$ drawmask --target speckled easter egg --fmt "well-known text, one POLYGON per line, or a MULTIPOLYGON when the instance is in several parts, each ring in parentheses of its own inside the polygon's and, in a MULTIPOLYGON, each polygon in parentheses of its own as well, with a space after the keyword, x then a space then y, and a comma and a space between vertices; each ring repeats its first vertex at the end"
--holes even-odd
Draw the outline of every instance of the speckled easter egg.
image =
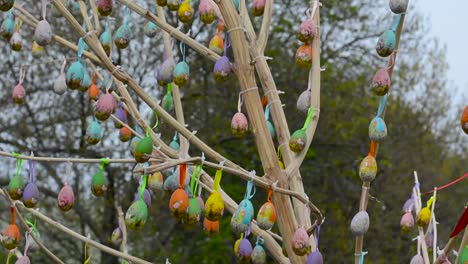
POLYGON ((53 88, 55 93, 60 94, 64 94, 67 88, 66 79, 65 73, 60 73, 60 74, 55 81, 54 84, 53 88))
POLYGON ((182 189, 178 188, 171 196, 169 204, 169 207, 171 212, 174 217, 179 219, 183 219, 186 217, 188 209, 189 203, 189 199, 184 189, 182 189))
POLYGON ((247 231, 253 218, 254 214, 254 209, 252 204, 250 200, 246 199, 243 199, 240 204, 238 208, 231 218, 231 222, 230 223, 231 227, 235 233, 243 233, 247 231))
POLYGON ((406 12, 408 4, 408 0, 390 0, 389 2, 389 6, 392 12, 396 14, 401 14, 406 12))
POLYGON ((126 127, 123 127, 119 129, 119 138, 121 142, 125 142, 129 141, 132 135, 132 134, 131 130, 126 127))
POLYGON ((120 227, 116 227, 112 233, 111 238, 111 242, 115 245, 120 245, 122 241, 123 237, 123 233, 120 227))
POLYGON ((375 179, 377 172, 377 163, 374 157, 370 155, 367 155, 361 162, 359 168, 359 175, 362 181, 365 182, 370 182, 374 179, 375 179))
POLYGON ((300 24, 297 34, 299 40, 303 42, 311 43, 312 40, 315 35, 316 30, 315 28, 315 24, 313 20, 309 18, 305 20, 300 24))
POLYGON ((85 68, 84 71, 84 75, 83 80, 79 89, 79 90, 83 92, 87 92, 91 85, 92 84, 91 79, 85 68))
POLYGON ((461 116, 461 126, 463 130, 467 135, 468 133, 468 105, 466 105, 463 112, 461 116))
POLYGON ((117 48, 122 49, 123 49, 127 48, 130 42, 132 36, 132 32, 129 26, 125 24, 122 24, 117 30, 114 36, 114 42, 117 48))
POLYGON ((424 227, 428 225, 431 218, 431 212, 429 208, 425 207, 421 209, 417 217, 416 224, 421 227, 424 227))
POLYGON ((52 40, 52 30, 50 24, 44 19, 40 21, 39 22, 35 29, 34 36, 34 40, 41 46, 45 46, 49 44, 52 40))
POLYGON ((91 145, 96 145, 101 140, 102 136, 102 132, 100 124, 95 120, 93 120, 90 124, 87 129, 86 134, 88 138, 88 143, 91 145))
POLYGON ((213 235, 217 233, 219 233, 219 221, 211 221, 206 218, 204 218, 203 226, 205 231, 206 231, 208 235, 213 235))
POLYGON ((216 35, 210 40, 209 45, 209 49, 218 54, 218 55, 222 55, 224 51, 224 42, 223 38, 219 35, 216 35))
POLYGON ((34 41, 33 40, 31 50, 33 57, 39 58, 45 54, 45 48, 42 46, 41 46, 34 41))
POLYGON ((178 13, 179 20, 185 24, 188 24, 192 22, 193 18, 193 10, 191 6, 189 0, 185 1, 179 6, 178 13))
POLYGON ((307 44, 304 45, 298 48, 297 52, 296 50, 295 59, 296 65, 301 68, 308 69, 310 69, 312 65, 312 48, 307 44))
POLYGON ((15 224, 9 224, 5 229, 3 233, 3 237, 2 242, 3 245, 6 249, 11 250, 17 247, 20 241, 21 237, 20 231, 17 225, 15 224))
POLYGON ((173 192, 178 189, 179 185, 175 180, 175 178, 173 174, 166 178, 166 180, 164 182, 163 187, 164 191, 172 193, 173 192))
POLYGON ((274 204, 271 202, 265 202, 259 210, 256 218, 257 224, 261 229, 266 230, 270 230, 273 226, 275 224, 276 218, 276 210, 274 204))
POLYGON ((256 245, 253 249, 252 253, 251 254, 252 263, 255 264, 265 264, 266 262, 266 253, 264 249, 261 245, 256 245))
POLYGON ((240 261, 244 263, 250 263, 251 261, 251 256, 253 249, 251 244, 249 240, 245 238, 240 241, 238 249, 237 256, 240 261))
POLYGON ((387 129, 386 125, 384 121, 381 117, 374 117, 369 126, 369 130, 368 131, 370 140, 374 141, 379 142, 383 141, 386 138, 387 134, 387 129))
POLYGON ((241 137, 245 136, 248 130, 248 121, 246 116, 241 112, 237 112, 233 117, 231 123, 231 131, 233 135, 240 138, 241 137))
POLYGON ((76 61, 72 63, 68 69, 66 77, 66 81, 68 88, 74 90, 80 88, 82 82, 84 78, 84 68, 80 61, 76 61))
POLYGON ((307 135, 305 131, 301 129, 295 131, 291 137, 289 143, 290 150, 296 153, 298 153, 302 151, 305 147, 307 140, 307 135))
MULTIPOLYGON (((143 192, 143 200, 149 209, 150 207, 151 209, 152 201, 152 200, 150 192, 148 189, 145 189, 143 192)), ((136 201, 140 199, 139 192, 135 193, 134 201, 136 201)))
POLYGON ((29 182, 24 189, 22 200, 24 205, 29 208, 32 208, 36 206, 39 201, 39 196, 40 194, 37 185, 33 182, 29 182))
POLYGON ((112 41, 111 43, 112 37, 110 31, 106 30, 100 35, 100 42, 104 50, 109 57, 111 49, 112 41))
POLYGON ((167 5, 167 0, 156 0, 157 5, 163 7, 167 5))
POLYGON ((149 21, 145 24, 144 30, 144 34, 148 37, 151 38, 155 37, 158 31, 158 27, 153 22, 149 21))
POLYGON ((98 0, 97 5, 97 10, 100 16, 108 16, 112 13, 113 7, 113 0, 98 0))
POLYGON ((169 58, 164 61, 158 70, 157 75, 157 80, 159 85, 164 87, 166 86, 173 81, 174 77, 173 72, 174 74, 175 65, 174 60, 169 58))
POLYGON ((292 241, 292 248, 296 255, 301 256, 303 256, 308 255, 311 249, 309 242, 309 235, 308 235, 306 230, 302 227, 301 227, 296 230, 296 231, 293 236, 292 241))
POLYGON ((368 213, 365 211, 359 211, 353 218, 350 225, 351 231, 354 236, 357 236, 364 235, 367 231, 369 227, 370 222, 368 213))
POLYGON ((424 264, 424 260, 422 256, 418 254, 419 255, 416 255, 411 259, 410 264, 424 264))
POLYGON ((19 175, 16 175, 11 178, 11 179, 8 186, 8 192, 10 196, 13 200, 18 200, 22 198, 25 186, 25 182, 23 177, 19 175))
POLYGON ((31 263, 29 257, 27 256, 22 256, 16 260, 15 264, 29 264, 31 263))
POLYGON ((97 83, 92 82, 92 83, 88 91, 88 96, 90 100, 97 101, 99 97, 100 93, 100 91, 96 84, 97 83))
POLYGON ((232 70, 230 62, 227 56, 221 56, 216 62, 214 66, 213 75, 214 73, 214 79, 218 82, 223 82, 227 80, 232 70))
POLYGON ((301 112, 307 114, 309 109, 311 105, 311 92, 310 90, 306 90, 302 92, 297 101, 297 109, 301 112))
POLYGON ((395 48, 396 44, 396 37, 395 32, 391 30, 387 30, 380 36, 377 42, 376 46, 376 50, 379 56, 383 57, 387 57, 391 55, 393 52, 395 48))
POLYGON ((134 154, 138 145, 141 140, 140 138, 135 136, 136 137, 133 137, 130 143, 130 151, 132 155, 133 157, 134 155, 134 154))
POLYGON ((264 14, 265 2, 267 1, 263 0, 254 0, 252 3, 252 8, 251 6, 252 14, 255 16, 262 16, 264 14))
POLYGON ((391 80, 387 70, 387 69, 382 68, 384 69, 379 69, 374 76, 372 82, 372 90, 376 95, 381 96, 382 96, 388 93, 391 84, 391 80))
POLYGON ((107 178, 105 175, 103 171, 99 170, 93 177, 92 179, 91 188, 93 194, 97 197, 103 196, 107 191, 108 187, 107 188, 108 182, 107 178))
POLYGON ((205 218, 206 218, 211 221, 216 221, 220 220, 223 214, 224 210, 224 203, 221 196, 219 192, 213 192, 209 197, 205 204, 205 218))
POLYGON ((20 36, 19 32, 14 32, 11 38, 10 39, 10 45, 13 51, 20 51, 22 49, 23 41, 21 35, 20 36))
POLYGON ((14 33, 14 22, 13 15, 10 14, 10 12, 7 16, 7 17, 2 23, 0 27, 0 35, 8 41, 9 41, 14 33))
POLYGON ((267 127, 269 131, 270 136, 273 138, 275 137, 276 133, 275 129, 273 125, 270 120, 267 120, 266 123, 267 123, 267 127))
POLYGON ((12 92, 12 98, 14 103, 19 104, 23 104, 25 100, 26 92, 22 84, 17 84, 14 88, 12 92))
POLYGON ((400 221, 400 225, 402 229, 402 231, 407 232, 409 232, 414 226, 414 218, 411 212, 406 212, 402 217, 400 221))
POLYGON ((116 106, 116 102, 114 98, 111 93, 107 93, 102 95, 101 95, 96 104, 95 109, 95 116, 98 120, 103 121, 107 120, 110 116, 111 114, 115 112, 116 106))
POLYGON ((180 6, 180 0, 167 0, 167 6, 170 11, 178 11, 178 10, 180 6))
POLYGON ((202 212, 201 206, 197 198, 191 198, 190 197, 188 210, 186 216, 184 220, 184 224, 189 227, 192 227, 196 225, 200 220, 202 212))
POLYGON ((68 211, 73 207, 75 199, 73 190, 72 189, 68 184, 65 184, 60 191, 58 195, 57 202, 58 208, 65 212, 68 211))
POLYGON ((154 172, 148 176, 148 188, 154 192, 152 193, 156 193, 159 192, 163 190, 163 182, 164 184, 163 176, 161 172, 154 172))
POLYGON ((131 206, 128 209, 125 215, 125 222, 127 227, 131 230, 137 230, 143 227, 147 220, 148 216, 148 210, 147 206, 144 201, 140 200, 133 202, 131 206))
POLYGON ((4 11, 2 12, 8 11, 12 8, 15 2, 15 0, 0 0, 0 11, 4 11))
POLYGON ((205 24, 209 24, 213 23, 216 17, 215 11, 210 1, 208 0, 201 0, 199 5, 198 10, 200 14, 201 21, 205 24))
POLYGON ((174 83, 180 87, 182 87, 186 85, 189 79, 190 72, 189 67, 189 66, 185 61, 181 61, 175 66, 173 74, 174 82, 174 83))
POLYGON ((153 143, 150 137, 148 136, 146 137, 140 141, 136 147, 134 154, 134 157, 137 162, 142 163, 147 162, 149 159, 149 157, 145 155, 151 155, 151 154, 153 150, 153 143))

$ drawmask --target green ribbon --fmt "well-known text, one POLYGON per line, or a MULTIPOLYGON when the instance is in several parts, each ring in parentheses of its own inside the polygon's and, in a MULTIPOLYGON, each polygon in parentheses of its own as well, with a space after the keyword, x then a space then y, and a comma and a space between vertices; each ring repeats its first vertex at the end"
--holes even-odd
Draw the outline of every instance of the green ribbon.
POLYGON ((107 158, 102 158, 101 160, 100 167, 100 171, 103 171, 104 170, 104 166, 110 163, 109 159, 107 158))
POLYGON ((19 177, 20 176, 20 172, 23 161, 23 160, 19 158, 20 154, 15 152, 11 152, 12 156, 16 158, 17 160, 16 173, 16 177, 19 177))
POLYGON ((156 129, 158 126, 159 122, 159 118, 155 110, 154 112, 154 116, 155 114, 156 120, 154 126, 153 125, 152 130, 156 129))
POLYGON ((147 175, 145 174, 141 176, 142 183, 141 181, 139 192, 139 196, 140 200, 144 201, 144 191, 146 187, 147 177, 147 175))
POLYGON ((192 192, 192 193, 195 197, 195 193, 198 187, 199 182, 201 174, 202 166, 198 164, 194 171, 191 178, 192 178, 190 184, 190 188, 192 192))
POLYGON ((314 114, 314 110, 311 106, 308 111, 308 114, 306 120, 302 129, 302 130, 306 130, 310 123, 314 114))

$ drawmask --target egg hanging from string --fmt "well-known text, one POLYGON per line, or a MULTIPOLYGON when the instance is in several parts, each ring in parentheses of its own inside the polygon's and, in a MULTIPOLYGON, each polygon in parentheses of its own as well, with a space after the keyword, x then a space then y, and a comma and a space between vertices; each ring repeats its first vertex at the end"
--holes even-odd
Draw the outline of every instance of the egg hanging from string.
POLYGON ((170 11, 178 11, 178 10, 180 6, 180 0, 167 0, 167 6, 170 11))
POLYGON ((150 159, 147 155, 151 155, 153 150, 153 143, 150 137, 148 136, 147 136, 141 140, 136 147, 134 154, 135 159, 138 163, 142 163, 146 162, 150 159))
POLYGON ((163 186, 164 182, 162 173, 158 171, 153 173, 148 176, 148 187, 154 194, 163 190, 163 186))
POLYGON ((80 88, 81 85, 84 78, 84 68, 80 61, 76 61, 72 63, 68 69, 66 77, 66 80, 68 88, 74 90, 80 88))
POLYGON ((92 76, 92 82, 90 87, 88 91, 88 96, 90 100, 97 101, 99 97, 100 93, 100 91, 96 83, 97 74, 96 76, 95 72, 92 76))
POLYGON ((132 133, 130 129, 126 127, 123 127, 119 129, 119 138, 121 142, 125 142, 129 141, 132 135, 132 133))
POLYGON ((144 30, 144 34, 148 37, 151 38, 155 37, 158 31, 158 27, 153 22, 149 21, 145 24, 144 30))
POLYGON ((382 96, 388 93, 390 87, 391 81, 390 77, 388 73, 388 69, 382 68, 377 71, 373 78, 371 87, 373 92, 378 96, 382 96))
POLYGON ((411 212, 406 212, 402 217, 400 221, 400 225, 402 229, 403 232, 409 232, 414 226, 414 222, 415 224, 414 218, 411 212))
POLYGON ((188 82, 190 73, 189 65, 184 61, 181 61, 175 66, 173 74, 174 82, 174 83, 180 87, 181 87, 185 86, 188 82))
POLYGON ((42 11, 43 19, 37 23, 34 33, 34 40, 41 46, 47 46, 52 40, 52 31, 51 27, 49 23, 46 19, 46 4, 45 0, 43 0, 42 3, 42 11))
POLYGON ((304 149, 307 142, 307 136, 306 131, 302 130, 304 129, 298 129, 300 130, 296 130, 291 137, 289 143, 290 150, 296 153, 299 153, 304 149))
POLYGON ((267 202, 263 204, 261 208, 259 209, 256 220, 259 227, 264 230, 269 230, 273 227, 276 220, 276 210, 274 205, 271 201, 267 201, 267 202))
POLYGON ((13 15, 10 11, 7 15, 7 17, 2 23, 0 27, 0 35, 8 41, 10 41, 11 38, 14 33, 15 25, 13 17, 13 15))
POLYGON ((234 232, 235 233, 241 233, 245 232, 249 229, 251 221, 252 221, 254 213, 254 209, 252 204, 250 200, 246 199, 243 199, 240 204, 238 208, 234 214, 233 215, 231 219, 230 225, 234 232))
POLYGON ((137 201, 133 202, 131 206, 128 209, 125 215, 125 222, 127 227, 131 230, 137 230, 142 228, 146 222, 148 217, 148 209, 146 203, 140 199, 137 201))
POLYGON ((262 16, 264 13, 265 5, 266 1, 264 0, 253 0, 251 9, 254 16, 262 16))
POLYGON ((100 142, 100 141, 102 137, 102 132, 101 127, 98 121, 97 120, 93 120, 88 127, 86 133, 88 140, 87 140, 90 145, 95 145, 100 142))
POLYGON ((22 198, 23 204, 28 208, 33 208, 38 204, 39 200, 40 193, 35 181, 35 170, 34 165, 31 160, 29 166, 29 181, 24 189, 23 195, 22 198))
POLYGON ((0 11, 1 11, 5 12, 10 10, 13 6, 15 2, 15 0, 1 0, 0 3, 0 11))
POLYGON ((193 10, 190 4, 189 0, 185 0, 179 7, 178 12, 178 16, 180 21, 185 24, 189 24, 192 22, 193 18, 193 10))
POLYGON ((14 103, 18 104, 22 104, 25 102, 26 92, 26 91, 23 86, 22 83, 18 83, 14 88, 12 92, 12 98, 14 103))
POLYGON ((62 70, 57 78, 54 83, 53 89, 55 93, 60 94, 60 95, 65 93, 67 89, 66 78, 66 76, 64 72, 63 73, 63 68, 62 66, 62 70))
POLYGON ((200 220, 202 212, 202 209, 200 203, 197 198, 193 197, 189 199, 189 203, 188 210, 186 216, 184 220, 184 224, 189 227, 192 227, 196 225, 200 220))
POLYGON ((368 230, 370 222, 368 213, 365 211, 359 211, 353 218, 350 225, 351 231, 354 236, 360 236, 365 234, 368 230))
POLYGON ((123 237, 123 233, 121 228, 120 227, 116 227, 118 228, 115 228, 113 232, 112 231, 111 240, 112 244, 117 245, 117 246, 121 244, 123 237))
POLYGON ((253 249, 252 253, 251 254, 251 259, 253 264, 265 264, 266 262, 266 254, 265 250, 262 245, 261 246, 258 242, 257 244, 253 249))
POLYGON ((241 112, 237 112, 233 117, 231 123, 231 131, 233 135, 239 138, 245 136, 248 130, 248 121, 246 116, 241 112))
POLYGON ((216 15, 215 10, 210 1, 211 0, 201 0, 199 5, 198 10, 200 14, 201 21, 205 24, 209 24, 213 23, 216 18, 216 15))
POLYGON ((168 85, 169 83, 173 82, 174 77, 173 72, 174 74, 175 65, 174 60, 170 58, 169 58, 165 60, 164 61, 158 70, 157 75, 157 80, 159 85, 164 87, 168 85))
POLYGON ((163 187, 163 188, 165 192, 171 193, 177 190, 178 186, 177 181, 176 183, 175 178, 173 174, 172 173, 169 177, 168 176, 164 182, 163 187))
MULTIPOLYGON (((143 200, 147 206, 149 208, 150 208, 152 204, 152 200, 151 195, 148 189, 145 189, 143 193, 143 200)), ((139 192, 135 193, 135 197, 134 201, 136 201, 140 199, 139 192)))
POLYGON ((369 126, 369 136, 370 140, 374 141, 379 142, 383 141, 386 138, 387 134, 387 128, 385 122, 381 117, 377 116, 375 117, 374 117, 369 126))
POLYGON ((292 240, 292 248, 295 254, 299 256, 303 256, 308 255, 311 249, 309 241, 309 236, 304 228, 305 227, 299 227, 294 234, 292 240))
POLYGON ((408 0, 390 0, 389 2, 389 6, 392 12, 396 14, 402 14, 406 12, 408 4, 408 0))
POLYGON ((10 45, 13 51, 19 51, 21 50, 23 45, 23 41, 22 37, 19 32, 15 31, 10 39, 10 45))
POLYGON ((298 110, 303 113, 306 114, 307 114, 311 105, 311 92, 308 88, 307 90, 303 91, 299 97, 296 105, 298 110))
POLYGON ((219 55, 222 55, 224 51, 224 41, 219 32, 217 35, 216 35, 210 40, 209 45, 209 49, 219 55))
POLYGON ((100 16, 108 16, 112 13, 113 9, 113 0, 98 0, 97 5, 97 10, 100 16))
POLYGON ((204 224, 203 222, 204 229, 207 233, 209 235, 213 235, 217 233, 219 233, 219 221, 211 221, 206 218, 204 218, 204 224))
POLYGON ((124 127, 123 124, 121 123, 128 124, 128 119, 127 112, 122 102, 118 102, 117 105, 115 112, 115 117, 122 122, 122 123, 116 121, 114 123, 115 128, 120 128, 124 127))
POLYGON ((79 90, 83 92, 87 92, 90 87, 92 84, 91 78, 90 77, 86 69, 86 67, 84 67, 84 75, 83 80, 80 86, 79 90))
MULTIPOLYGON (((5 248, 9 250, 11 250, 17 247, 19 243, 21 238, 21 234, 19 229, 17 225, 14 222, 14 216, 12 216, 12 223, 6 227, 4 231, 3 232, 3 236, 2 243, 5 248)), ((12 214, 14 214, 14 209, 12 209, 12 214)))
POLYGON ((224 203, 221 196, 219 192, 213 192, 209 197, 205 205, 205 218, 211 221, 216 221, 220 220, 223 214, 224 210, 224 203))
POLYGON ((461 124, 462 130, 466 133, 464 134, 468 134, 468 105, 466 105, 463 112, 461 116, 461 124))
POLYGON ((375 159, 372 155, 367 155, 361 162, 359 168, 359 175, 362 181, 365 182, 370 182, 375 179, 377 172, 377 163, 375 159))
POLYGON ((308 255, 307 259, 306 264, 322 264, 324 263, 323 258, 323 256, 319 250, 318 249, 308 255))
POLYGON ((295 57, 296 65, 300 68, 306 69, 310 69, 312 65, 312 49, 307 42, 305 44, 298 48, 298 50, 296 52, 295 57))
POLYGON ((116 106, 117 105, 115 100, 112 94, 110 94, 108 90, 105 94, 101 95, 101 96, 97 102, 95 108, 95 116, 98 120, 103 121, 107 120, 110 116, 111 114, 115 112, 116 106))
POLYGON ((253 250, 252 246, 250 242, 247 238, 244 238, 240 241, 237 254, 238 259, 243 263, 250 263, 251 261, 251 255, 253 250))
POLYGON ((396 44, 396 36, 394 31, 392 30, 388 30, 383 33, 382 34, 379 38, 376 45, 376 50, 379 56, 383 57, 387 57, 391 55, 393 52, 395 48, 396 44))
POLYGON ((110 54, 112 43, 112 38, 110 30, 107 27, 104 32, 100 34, 100 42, 104 50, 108 57, 110 54))
POLYGON ((316 32, 315 25, 315 23, 312 18, 307 18, 307 19, 303 21, 300 25, 297 33, 298 39, 299 40, 302 42, 309 43, 311 43, 316 32))
POLYGON ((216 62, 213 70, 214 78, 217 82, 223 82, 227 80, 232 70, 230 62, 228 57, 224 55, 225 56, 220 57, 216 62))
POLYGON ((33 40, 31 50, 33 57, 39 58, 45 54, 45 48, 42 46, 41 46, 34 41, 33 40))
POLYGON ((66 183, 65 184, 60 191, 58 195, 57 202, 58 208, 65 212, 70 210, 73 207, 75 199, 74 193, 72 188, 66 183))
POLYGON ((97 197, 103 196, 107 191, 108 187, 108 181, 106 176, 105 175, 103 170, 100 170, 93 176, 92 181, 91 189, 93 194, 97 197))
POLYGON ((24 190, 26 184, 24 179, 21 175, 17 174, 13 176, 8 185, 8 192, 10 196, 13 200, 18 200, 22 198, 24 190))
MULTIPOLYGON (((135 136, 134 136, 131 141, 130 144, 130 151, 132 155, 133 156, 139 143, 142 140, 139 137, 135 136)), ((138 133, 138 130, 137 131, 138 133)))
POLYGON ((122 24, 117 30, 114 36, 114 42, 117 48, 122 49, 124 49, 128 47, 131 39, 132 37, 132 32, 130 28, 127 24, 122 24))

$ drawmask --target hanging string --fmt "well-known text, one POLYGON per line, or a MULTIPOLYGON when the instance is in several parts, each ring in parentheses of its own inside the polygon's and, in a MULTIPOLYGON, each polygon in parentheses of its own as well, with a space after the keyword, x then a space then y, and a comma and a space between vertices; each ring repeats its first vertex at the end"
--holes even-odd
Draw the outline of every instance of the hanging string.
POLYGON ((268 191, 267 201, 270 202, 271 202, 271 198, 273 191, 274 190, 270 189, 268 191))
MULTIPOLYGON (((29 181, 30 183, 34 183, 35 181, 35 167, 34 162, 33 160, 29 160, 28 165, 29 163, 29 181)), ((34 155, 31 151, 31 156, 33 157, 34 155)))
POLYGON ((12 154, 15 158, 16 156, 17 162, 16 169, 16 173, 15 177, 20 177, 21 165, 22 167, 23 160, 19 158, 19 156, 20 154, 13 152, 12 154))
POLYGON ((11 219, 11 224, 14 225, 15 223, 15 210, 13 206, 10 207, 11 219))
MULTIPOLYGON (((87 255, 87 251, 88 243, 88 239, 85 244, 85 255, 84 253, 85 259, 84 264, 88 264, 90 262, 92 255, 91 255, 87 258, 86 259, 87 255)), ((89 240, 89 236, 88 234, 88 238, 89 240)))
POLYGON ((265 109, 265 118, 267 122, 269 120, 270 112, 270 105, 268 104, 265 109))
POLYGON ((362 251, 364 252, 361 252, 359 259, 359 264, 364 264, 364 256, 369 253, 366 251, 362 251))
POLYGON ((219 191, 219 188, 222 175, 222 171, 223 170, 219 169, 216 171, 215 178, 213 188, 214 191, 219 191))
POLYGON ((175 131, 174 138, 173 136, 173 141, 178 142, 178 137, 179 139, 178 135, 178 131, 175 131))
POLYGON ((84 50, 84 46, 85 42, 84 42, 83 38, 80 38, 78 44, 78 59, 81 63, 82 57, 82 55, 84 50))
POLYGON ((314 234, 317 249, 318 251, 319 245, 319 241, 320 227, 321 225, 319 224, 315 230, 314 233, 315 231, 315 236, 314 234))
POLYGON ((179 180, 180 180, 179 184, 179 188, 182 189, 184 189, 185 177, 186 177, 187 165, 186 163, 182 164, 181 164, 179 168, 180 170, 180 176, 179 180))
POLYGON ((104 166, 108 164, 109 164, 109 159, 107 158, 102 158, 101 161, 99 170, 102 172, 103 170, 104 172, 104 166))
POLYGON ((385 95, 383 97, 382 95, 379 105, 378 110, 377 117, 381 117, 383 115, 383 111, 384 111, 386 105, 387 99, 387 97, 389 96, 385 95))
POLYGON ((181 40, 179 47, 180 50, 182 55, 182 59, 185 63, 186 59, 186 46, 184 42, 182 41, 181 40))
POLYGON ((243 104, 243 102, 242 93, 239 93, 238 102, 238 110, 239 114, 241 112, 241 108, 243 104))
POLYGON ((306 120, 302 129, 302 130, 306 130, 310 123, 314 114, 314 110, 313 107, 310 107, 308 111, 308 114, 306 120))
POLYGON ((229 35, 226 35, 225 39, 224 48, 224 54, 222 55, 227 56, 227 51, 230 46, 231 46, 230 39, 229 35))
POLYGON ((26 231, 25 234, 25 239, 26 239, 24 252, 23 255, 26 256, 27 256, 28 250, 30 245, 29 232, 31 231, 26 231))
POLYGON ((144 192, 146 188, 147 178, 148 177, 145 172, 145 174, 142 175, 140 179, 141 181, 139 191, 139 199, 142 201, 144 201, 144 192))
POLYGON ((314 17, 319 4, 319 1, 317 0, 315 0, 314 3, 312 11, 309 17, 311 19, 314 17))
POLYGON ((371 141, 370 146, 370 150, 369 155, 373 157, 375 157, 377 149, 378 144, 377 143, 376 141, 371 141))
POLYGON ((125 5, 124 12, 125 16, 124 20, 124 24, 128 26, 131 19, 131 10, 126 6, 125 5))
MULTIPOLYGON (((458 178, 446 184, 436 188, 438 192, 443 189, 447 188, 463 180, 468 178, 468 173, 465 173, 465 174, 458 178)), ((423 193, 426 195, 428 195, 435 191, 433 190, 429 191, 423 193)))
POLYGON ((391 30, 395 32, 396 31, 399 24, 400 24, 401 18, 402 15, 400 14, 397 15, 396 14, 392 25, 391 30))
POLYGON ((43 20, 46 20, 46 10, 47 2, 46 0, 42 0, 42 14, 43 20))
POLYGON ((247 183, 246 193, 245 194, 244 199, 248 199, 248 200, 252 198, 253 198, 254 194, 255 196, 256 190, 253 180, 249 180, 247 183), (252 192, 253 190, 253 194, 252 192))
POLYGON ((67 61, 65 57, 64 59, 61 67, 61 74, 65 73, 64 72, 64 71, 66 64, 67 61))
POLYGON ((200 179, 202 167, 201 165, 197 165, 192 175, 192 179, 190 183, 190 188, 193 194, 197 191, 200 179))

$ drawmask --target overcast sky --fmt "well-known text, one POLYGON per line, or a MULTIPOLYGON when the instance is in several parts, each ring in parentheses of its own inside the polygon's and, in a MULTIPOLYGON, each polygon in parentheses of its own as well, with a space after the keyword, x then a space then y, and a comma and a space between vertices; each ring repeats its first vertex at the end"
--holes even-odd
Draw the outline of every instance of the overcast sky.
POLYGON ((457 86, 457 94, 462 96, 460 97, 454 95, 454 100, 465 100, 464 105, 468 104, 468 0, 450 0, 446 1, 438 0, 419 0, 415 1, 410 1, 410 9, 415 8, 421 11, 430 18, 432 27, 430 32, 438 37, 440 41, 446 45, 447 49, 447 56, 450 67, 448 74, 448 78, 457 86))

